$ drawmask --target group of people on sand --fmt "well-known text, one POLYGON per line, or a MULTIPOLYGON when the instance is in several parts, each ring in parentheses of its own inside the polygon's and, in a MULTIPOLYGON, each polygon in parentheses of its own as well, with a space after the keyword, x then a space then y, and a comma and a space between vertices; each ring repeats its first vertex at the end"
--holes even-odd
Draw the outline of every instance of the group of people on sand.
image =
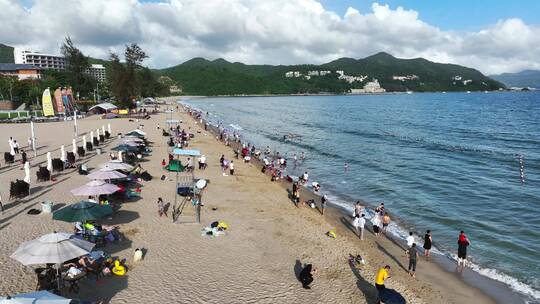
MULTIPOLYGON (((254 156, 263 161, 262 173, 271 172, 271 180, 275 181, 284 177, 284 173, 287 167, 287 158, 276 151, 274 155, 268 145, 262 154, 251 145, 248 150, 244 145, 242 151, 242 156, 254 156)), ((411 277, 415 277, 417 264, 421 249, 425 258, 429 259, 433 243, 433 237, 430 229, 424 235, 422 249, 417 245, 413 232, 409 232, 406 242, 405 252, 408 259, 408 272, 411 277)), ((390 214, 382 202, 369 213, 373 213, 370 219, 374 236, 386 235, 392 221, 390 214)), ((354 207, 351 224, 360 240, 364 240, 365 229, 368 221, 366 209, 359 200, 354 207)), ((303 288, 309 289, 318 271, 313 264, 306 264, 297 276, 303 288)), ((461 230, 458 239, 458 269, 463 269, 466 263, 467 247, 471 243, 461 230)), ((292 180, 291 198, 297 207, 300 202, 300 187, 309 181, 309 175, 306 170, 297 180, 292 180)), ((385 265, 377 271, 374 285, 381 295, 386 288, 385 281, 390 278, 391 266, 385 265)), ((241 143, 239 132, 227 133, 224 128, 219 127, 221 140, 228 146, 231 140, 241 143)), ((227 168, 230 174, 234 175, 234 165, 232 161, 226 160, 223 154, 220 159, 220 165, 225 176, 227 168)), ((320 211, 323 216, 328 200, 327 195, 322 195, 320 201, 320 211)), ((299 158, 295 153, 292 159, 295 169, 299 158)), ((313 192, 317 193, 321 186, 317 183, 313 185, 313 192)), ((309 199, 305 204, 313 207, 314 201, 309 199)), ((344 164, 344 171, 347 172, 349 168, 348 164, 344 164)), ((303 160, 305 156, 303 152, 299 159, 303 160)), ((378 303, 382 303, 380 297, 378 303)))

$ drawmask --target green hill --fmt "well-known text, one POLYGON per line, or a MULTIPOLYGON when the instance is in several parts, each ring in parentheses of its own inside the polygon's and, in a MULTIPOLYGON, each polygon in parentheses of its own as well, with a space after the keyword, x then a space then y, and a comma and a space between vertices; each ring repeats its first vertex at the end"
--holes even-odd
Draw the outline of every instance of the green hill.
POLYGON ((516 73, 505 73, 498 75, 491 75, 492 78, 503 83, 509 87, 530 87, 540 89, 540 71, 536 70, 526 70, 516 73))
POLYGON ((0 63, 14 63, 14 48, 0 43, 0 63))
POLYGON ((411 90, 420 92, 431 91, 463 91, 496 90, 505 86, 485 76, 477 70, 457 65, 436 63, 421 58, 413 59, 398 59, 386 53, 379 53, 362 59, 343 58, 321 65, 293 65, 289 66, 255 65, 248 65, 236 62, 232 63, 222 59, 211 61, 201 58, 195 58, 173 67, 154 71, 159 75, 167 76, 179 83, 186 94, 209 95, 272 94, 330 93, 343 93, 352 88, 362 88, 365 83, 376 77, 383 88, 390 92, 411 90), (331 72, 323 76, 302 77, 285 77, 285 73, 291 71, 297 71, 303 75, 315 70, 331 72), (354 76, 364 76, 361 81, 347 82, 338 78, 336 71, 343 71, 345 75, 354 76), (398 80, 393 76, 408 76, 408 79, 398 80))

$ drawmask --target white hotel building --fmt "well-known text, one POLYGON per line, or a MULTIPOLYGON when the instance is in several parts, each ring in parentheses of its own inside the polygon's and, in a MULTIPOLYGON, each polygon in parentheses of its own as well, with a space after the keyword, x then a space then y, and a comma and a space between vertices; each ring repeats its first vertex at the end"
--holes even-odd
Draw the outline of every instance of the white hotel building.
POLYGON ((14 52, 14 58, 16 64, 28 64, 39 67, 45 69, 50 69, 61 70, 65 69, 66 65, 66 61, 64 57, 57 55, 47 54, 36 52, 24 50, 16 48, 14 52))

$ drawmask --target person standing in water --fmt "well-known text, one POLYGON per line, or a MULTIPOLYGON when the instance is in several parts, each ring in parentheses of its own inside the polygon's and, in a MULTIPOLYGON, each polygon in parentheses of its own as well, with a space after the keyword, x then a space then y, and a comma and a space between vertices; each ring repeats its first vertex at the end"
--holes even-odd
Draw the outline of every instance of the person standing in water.
POLYGON ((424 252, 424 256, 427 258, 431 257, 430 256, 430 252, 432 245, 432 238, 430 230, 427 230, 427 231, 424 237, 424 246, 423 244, 424 252))
POLYGON ((466 259, 467 253, 467 248, 470 244, 470 243, 469 239, 465 236, 464 231, 461 231, 459 236, 458 239, 458 260, 457 264, 458 270, 461 265, 461 272, 465 266, 466 259))

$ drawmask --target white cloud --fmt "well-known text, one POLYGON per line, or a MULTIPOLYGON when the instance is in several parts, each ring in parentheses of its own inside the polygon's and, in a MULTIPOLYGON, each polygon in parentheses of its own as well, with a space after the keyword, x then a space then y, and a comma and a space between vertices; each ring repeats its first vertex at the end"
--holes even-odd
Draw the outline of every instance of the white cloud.
POLYGON ((343 16, 327 10, 317 0, 210 0, 171 0, 161 3, 142 3, 137 0, 36 0, 26 9, 21 2, 13 0, 0 0, 0 42, 46 52, 58 53, 64 37, 69 35, 86 54, 105 58, 110 51, 121 51, 126 43, 137 42, 151 55, 147 63, 154 68, 177 64, 193 57, 224 58, 231 61, 278 64, 307 63, 321 63, 344 56, 358 58, 382 51, 406 58, 423 57, 435 61, 456 63, 476 68, 487 74, 533 68, 540 69, 540 27, 524 24, 520 19, 508 19, 476 32, 462 32, 444 31, 419 19, 417 11, 374 3, 370 12, 362 12, 350 7, 343 16))

